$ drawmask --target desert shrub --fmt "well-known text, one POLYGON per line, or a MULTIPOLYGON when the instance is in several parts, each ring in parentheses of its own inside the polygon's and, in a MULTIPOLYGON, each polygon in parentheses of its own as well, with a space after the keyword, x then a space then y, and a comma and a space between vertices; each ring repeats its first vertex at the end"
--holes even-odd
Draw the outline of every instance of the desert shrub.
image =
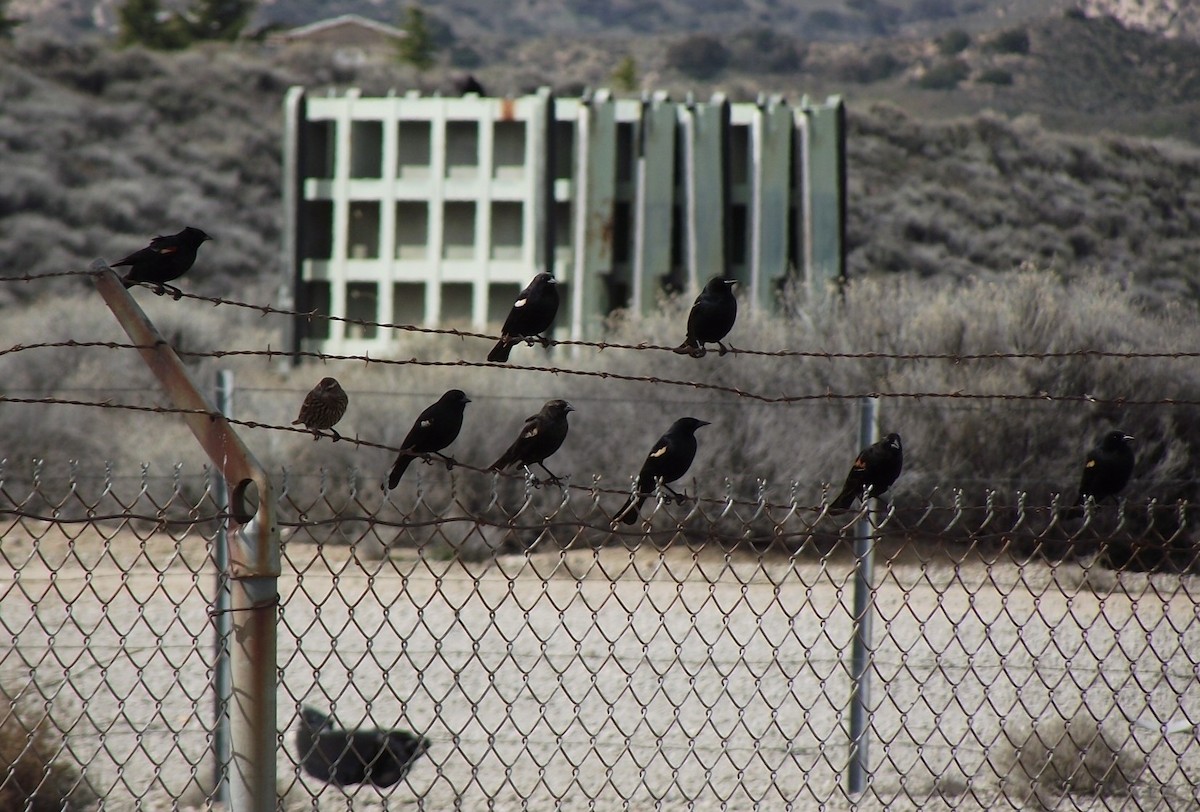
MULTIPOLYGON (((897 507, 919 511, 962 486, 971 502, 989 490, 1008 506, 1023 492, 1029 505, 1047 505, 1056 493, 1073 497, 1083 457, 1103 431, 1118 427, 1137 437, 1138 468, 1124 495, 1133 506, 1155 497, 1163 505, 1197 497, 1191 472, 1200 461, 1200 411, 1191 406, 1126 406, 1121 400, 1189 400, 1199 383, 1187 364, 1172 358, 1126 360, 1077 354, 1078 350, 1159 351, 1200 341, 1200 329, 1181 309, 1150 310, 1137 291, 1101 278, 1029 270, 962 283, 907 275, 854 280, 830 306, 816 310, 797 306, 777 318, 744 314, 730 338, 737 347, 862 354, 1064 352, 1064 358, 983 360, 737 356, 694 359, 657 351, 551 352, 522 346, 514 351, 514 363, 548 364, 606 376, 547 375, 535 371, 456 367, 453 362, 485 355, 485 341, 406 335, 393 355, 451 365, 333 363, 286 368, 254 358, 190 359, 201 388, 210 387, 216 363, 237 372, 236 417, 263 426, 238 429, 260 461, 279 476, 285 519, 360 519, 378 493, 402 438, 420 411, 450 388, 463 388, 472 399, 461 435, 447 452, 465 466, 486 469, 515 437, 524 420, 550 398, 564 397, 575 405, 570 436, 549 467, 577 483, 626 490, 653 441, 678 417, 691 414, 714 424, 700 432, 700 454, 682 489, 753 500, 765 480, 769 499, 792 493, 803 503, 818 504, 828 487, 839 483, 857 448, 857 396, 868 392, 962 394, 954 397, 883 397, 882 428, 905 438, 906 468, 894 491, 897 507), (315 441, 306 433, 272 430, 294 420, 305 392, 326 374, 336 375, 351 396, 350 410, 338 427, 344 442, 315 441), (709 383, 749 393, 797 396, 796 402, 773 403, 690 387, 619 380, 622 375, 709 383)), ((196 470, 206 460, 180 418, 107 408, 8 403, 0 413, 0 427, 10 439, 6 482, 27 483, 33 458, 40 458, 42 488, 64 493, 71 459, 95 470, 107 459, 126 472, 147 461, 152 476, 170 476, 176 461, 196 470)), ((376 515, 385 522, 406 519, 409 527, 343 521, 320 526, 321 541, 355 547, 369 557, 388 547, 438 545, 453 550, 479 542, 427 524, 428 520, 478 514, 525 500, 525 481, 417 462, 376 515)), ((0 358, 3 394, 151 405, 168 402, 131 350, 47 350, 14 352, 0 358)), ((139 292, 165 335, 182 349, 277 347, 279 338, 223 309, 189 312, 139 292)), ((89 298, 31 308, 3 326, 0 343, 7 346, 39 340, 118 338, 110 315, 89 298), (59 316, 48 328, 47 307, 59 316)), ((608 336, 616 343, 678 345, 691 297, 665 299, 654 314, 614 316, 608 336)), ((1110 551, 1113 565, 1181 569, 1194 566, 1186 536, 1169 543, 1110 551)), ((526 528, 488 542, 510 548, 536 543, 540 532, 526 528)), ((545 488, 527 494, 536 509, 553 510, 559 492, 545 488)), ((616 496, 604 496, 593 527, 604 528, 616 496)), ((949 254, 941 243, 928 243, 932 263, 949 254)))
POLYGON ((804 60, 804 50, 791 38, 780 34, 772 29, 758 28, 741 31, 732 37, 729 46, 732 64, 738 69, 754 73, 784 73, 797 71, 802 68, 804 60))
MULTIPOLYGON (((46 457, 45 480, 64 480, 67 463, 74 459, 95 467, 108 460, 136 469, 138 461, 148 461, 156 473, 169 473, 178 461, 198 467, 206 460, 183 423, 175 415, 153 415, 124 409, 13 403, 0 410, 0 428, 9 437, 3 454, 13 466, 12 477, 25 480, 28 460, 46 457)), ((18 398, 52 398, 153 407, 170 403, 136 351, 122 348, 31 349, 0 358, 3 394, 18 398)), ((212 387, 218 362, 185 354, 240 347, 261 348, 272 342, 278 347, 278 338, 256 326, 253 318, 229 309, 181 309, 167 297, 162 301, 146 290, 134 294, 166 339, 175 347, 206 395, 212 387)), ((2 331, 4 346, 38 342, 87 341, 130 342, 98 295, 89 291, 89 295, 76 297, 56 296, 10 314, 2 331)), ((223 359, 219 366, 239 370, 261 369, 262 364, 242 364, 236 359, 223 359)))
POLYGON ((852 22, 846 15, 831 9, 817 9, 808 14, 806 20, 806 29, 817 31, 840 32, 852 27, 852 22))
POLYGON ((694 34, 677 41, 667 48, 666 61, 669 66, 694 79, 708 79, 721 72, 730 62, 730 53, 720 41, 712 36, 701 34, 694 34))
POLYGON ((955 56, 963 51, 970 45, 971 39, 969 34, 965 31, 961 29, 953 29, 940 36, 936 42, 939 52, 942 56, 949 57, 955 56))
POLYGON ((1015 800, 1034 801, 1048 810, 1067 794, 1104 797, 1127 794, 1135 781, 1146 767, 1146 757, 1130 737, 1123 741, 1112 731, 1104 729, 1087 710, 1082 708, 1068 720, 1054 712, 1049 718, 1010 726, 1005 729, 1007 748, 1001 750, 997 766, 1008 798, 1015 800))
MULTIPOLYGON (((586 482, 594 474, 625 488, 651 444, 675 418, 689 413, 715 423, 701 434, 702 457, 695 472, 707 488, 727 476, 748 496, 759 478, 780 486, 797 481, 808 499, 819 499, 820 483, 838 479, 855 449, 855 401, 819 398, 783 405, 679 387, 511 370, 349 364, 305 365, 286 373, 260 359, 225 358, 218 363, 238 371, 237 417, 273 426, 290 424, 304 395, 322 375, 335 374, 351 396, 351 408, 338 430, 345 436, 396 447, 419 412, 448 388, 463 388, 473 399, 452 455, 479 467, 489 466, 543 401, 562 396, 576 405, 572 433, 551 468, 586 482)), ((1031 270, 963 283, 903 277, 856 280, 836 307, 777 318, 742 318, 731 337, 736 346, 842 352, 981 354, 1012 351, 1161 350, 1200 341, 1200 329, 1181 310, 1149 311, 1136 291, 1114 281, 1031 270)), ((1200 463, 1197 410, 1191 407, 1141 407, 1070 402, 888 398, 883 403, 883 423, 903 433, 911 458, 896 492, 922 501, 936 486, 977 484, 1010 495, 1022 489, 1035 504, 1075 488, 1081 458, 1105 429, 1117 426, 1138 437, 1139 467, 1126 495, 1134 502, 1154 496, 1165 502, 1196 495, 1188 472, 1200 463)), ((753 357, 691 359, 658 352, 612 351, 578 358, 520 347, 513 361, 682 380, 699 380, 766 394, 849 394, 875 391, 1090 396, 1100 400, 1189 398, 1199 384, 1176 359, 1061 358, 972 362, 753 357)), ((178 418, 108 409, 10 404, 0 414, 6 436, 20 440, 19 457, 111 459, 131 468, 144 459, 165 472, 178 460, 193 465, 205 461, 178 418)), ((5 394, 154 404, 165 400, 131 350, 27 350, 0 358, 5 394), (65 353, 74 363, 59 369, 65 353)), ((255 453, 273 470, 288 467, 298 511, 336 479, 358 478, 361 488, 378 488, 394 457, 390 451, 314 440, 306 434, 244 430, 255 453)), ((278 340, 248 317, 240 320, 221 308, 184 313, 157 299, 148 303, 163 332, 184 349, 263 347, 278 340)), ((46 303, 60 315, 49 330, 41 307, 4 324, 3 345, 42 340, 119 338, 111 315, 96 301, 46 303)), ((677 344, 690 299, 682 295, 652 315, 614 319, 610 336, 615 342, 677 344)), ((451 361, 487 352, 481 342, 411 335, 396 351, 396 357, 451 361)), ((450 499, 446 469, 417 463, 396 495, 403 502, 422 488, 429 500, 450 499)), ((491 477, 461 476, 451 502, 482 507, 491 499, 491 477)), ((196 380, 210 387, 215 360, 195 361, 196 380)))
POLYGON ((985 48, 998 53, 1015 54, 1027 54, 1030 49, 1030 39, 1028 31, 1023 28, 1013 28, 995 34, 985 42, 985 48))
POLYGON ((35 709, 31 703, 26 708, 6 690, 0 689, 0 809, 30 812, 82 812, 99 800, 84 781, 79 767, 70 761, 63 734, 45 713, 35 709))
POLYGON ((977 78, 977 82, 1002 86, 1008 86, 1014 84, 1014 76, 1010 71, 999 68, 990 68, 981 72, 977 78))
POLYGON ((480 67, 484 64, 484 60, 481 54, 475 49, 470 46, 459 44, 451 48, 449 53, 450 57, 450 62, 454 67, 468 69, 480 67))
MULTIPOLYGON (((893 107, 878 106, 850 114, 848 148, 851 188, 849 274, 860 275, 887 268, 905 270, 927 261, 903 236, 904 224, 915 212, 921 220, 945 222, 955 238, 952 252, 935 266, 939 273, 963 277, 1010 269, 1043 250, 1034 228, 1045 223, 1059 223, 1065 229, 1083 228, 1096 236, 1095 251, 1088 257, 1090 272, 1134 279, 1146 296, 1175 289, 1195 296, 1194 273, 1181 257, 1200 248, 1200 210, 1181 202, 1200 194, 1200 152, 1192 147, 1120 137, 1088 139, 1047 132, 1031 120, 988 114, 939 123, 922 122, 893 107), (1059 212, 1076 211, 1076 221, 1064 224, 1059 212), (946 193, 950 189, 961 190, 967 203, 946 193)), ((1161 301, 1180 300, 1175 294, 1161 301)))
MULTIPOLYGON (((32 275, 86 267, 92 258, 135 249, 156 233, 173 232, 190 221, 219 237, 203 254, 193 281, 213 292, 227 288, 233 279, 254 275, 273 263, 280 229, 278 103, 280 91, 295 80, 282 71, 226 46, 167 55, 139 50, 115 52, 83 44, 75 45, 34 40, 22 43, 15 54, 0 55, 17 88, 26 83, 37 92, 7 96, 0 110, 0 160, 12 168, 0 183, 0 250, 7 266, 32 275), (43 241, 39 217, 53 224, 57 238, 43 241), (254 236, 228 243, 222 238, 229 228, 254 236)), ((2 296, 24 298, 32 291, 11 286, 2 296)), ((67 290, 69 281, 49 284, 67 290)))
POLYGON ((957 13, 954 0, 917 0, 912 5, 908 14, 909 19, 916 20, 933 20, 953 18, 957 13))
POLYGON ((917 80, 917 84, 922 88, 936 90, 948 90, 953 89, 969 75, 969 68, 965 62, 959 59, 953 59, 936 63, 925 71, 917 80))
POLYGON ((847 0, 846 6, 860 15, 860 26, 870 33, 877 35, 888 35, 902 19, 904 15, 901 9, 891 4, 877 0, 847 0))
POLYGON ((896 56, 889 52, 884 51, 869 54, 865 56, 846 59, 837 65, 834 72, 840 79, 863 84, 868 84, 888 79, 903 70, 904 65, 896 56))

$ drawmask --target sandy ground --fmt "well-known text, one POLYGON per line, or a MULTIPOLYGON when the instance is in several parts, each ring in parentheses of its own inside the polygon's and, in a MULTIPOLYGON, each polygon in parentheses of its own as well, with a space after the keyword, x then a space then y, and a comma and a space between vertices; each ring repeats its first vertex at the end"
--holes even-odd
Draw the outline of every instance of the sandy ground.
MULTIPOLYGON (((281 808, 323 810, 918 809, 1039 808, 1005 759, 1010 736, 1083 712, 1099 721, 1110 743, 1139 763, 1131 794, 1042 800, 1065 809, 1199 809, 1200 743, 1195 728, 1169 734, 1153 728, 1176 720, 1200 721, 1200 627, 1195 580, 1086 572, 1075 565, 921 562, 914 555, 877 561, 869 787, 854 804, 845 792, 853 566, 846 555, 821 560, 673 547, 536 552, 478 564, 426 559, 410 552, 361 559, 349 549, 293 541, 286 545, 278 648, 281 808), (329 708, 346 724, 398 725, 425 733, 434 745, 403 783, 383 793, 370 787, 344 791, 298 775, 290 737, 300 703, 329 708)), ((213 636, 206 611, 216 587, 204 540, 123 531, 107 541, 97 529, 55 528, 28 522, 9 526, 1 538, 0 679, 29 708, 48 708, 107 810, 203 808, 211 774, 213 636)))

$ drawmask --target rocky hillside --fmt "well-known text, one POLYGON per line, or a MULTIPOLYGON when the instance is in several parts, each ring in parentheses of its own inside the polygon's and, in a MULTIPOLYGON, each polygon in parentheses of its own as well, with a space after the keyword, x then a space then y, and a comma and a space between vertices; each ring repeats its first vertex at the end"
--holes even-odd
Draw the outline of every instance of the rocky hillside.
MULTIPOLYGON (((0 255, 5 275, 83 269, 95 256, 113 258, 143 245, 147 236, 193 223, 218 236, 204 251, 208 271, 194 281, 197 289, 214 294, 258 284, 254 296, 269 297, 278 266, 281 99, 289 84, 323 85, 338 77, 316 63, 254 46, 209 47, 173 54, 42 43, 0 50, 0 164, 9 168, 0 175, 0 255)), ((1131 279, 1165 299, 1200 294, 1194 258, 1200 251, 1200 148, 1115 134, 1101 136, 1054 134, 1031 115, 971 114, 940 121, 886 104, 858 102, 870 85, 844 86, 850 97, 850 272, 856 275, 889 272, 962 277, 1005 272, 1028 262, 1073 273, 1105 273, 1131 279)), ((369 95, 415 81, 413 75, 384 67, 352 77, 369 95)), ((1142 85, 1123 86, 1104 74, 1106 102, 1088 114, 1101 121, 1127 93, 1132 105, 1142 85)), ((948 91, 916 88, 902 75, 890 79, 897 98, 931 98, 948 91)), ((0 289, 8 301, 30 295, 33 289, 10 285, 0 289)), ((530 79, 572 81, 571 73, 555 75, 528 68, 530 79)), ((1029 60, 1050 49, 1035 31, 1029 60)), ((1030 90, 1027 97, 1068 100, 1030 90)), ((683 85, 683 78, 673 73, 662 80, 683 85)))
MULTIPOLYGON (((1063 11, 1075 5, 1075 0, 802 0, 532 0, 489 3, 476 0, 424 0, 419 5, 461 38, 522 40, 544 36, 590 36, 600 34, 635 36, 730 32, 751 28, 768 28, 779 33, 815 41, 842 40, 936 32, 952 26, 988 30, 1063 11)), ((12 14, 26 18, 35 28, 73 35, 112 31, 121 0, 11 0, 12 14)), ((294 26, 348 12, 395 23, 406 3, 388 0, 261 0, 253 26, 277 25, 294 26)), ((165 8, 185 4, 180 0, 164 0, 165 8)))
POLYGON ((1110 16, 1127 26, 1173 38, 1177 37, 1200 41, 1200 5, 1193 0, 1083 0, 1081 7, 1088 16, 1110 16))

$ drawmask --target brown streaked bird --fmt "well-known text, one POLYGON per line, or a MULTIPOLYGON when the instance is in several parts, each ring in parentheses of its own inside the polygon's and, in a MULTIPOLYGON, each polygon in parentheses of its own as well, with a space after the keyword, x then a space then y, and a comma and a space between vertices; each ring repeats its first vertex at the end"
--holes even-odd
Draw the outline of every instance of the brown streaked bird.
POLYGON ((291 425, 301 425, 314 433, 314 442, 321 437, 321 431, 326 430, 330 431, 335 442, 341 439, 334 427, 344 415, 348 406, 348 396, 335 378, 326 376, 307 394, 303 402, 297 419, 291 425))
POLYGON ((882 440, 869 446, 861 451, 852 465, 841 492, 830 505, 830 513, 847 511, 869 486, 866 498, 875 498, 888 491, 900 474, 903 466, 903 453, 900 434, 890 433, 882 440))
POLYGON ((559 477, 547 468, 544 462, 562 446, 568 432, 568 413, 575 410, 566 400, 554 399, 545 403, 539 413, 528 417, 518 437, 505 453, 488 470, 501 471, 518 464, 528 470, 531 465, 539 465, 550 477, 549 482, 556 483, 560 481, 559 477))
POLYGON ((182 290, 167 283, 177 279, 189 270, 195 262, 200 245, 212 238, 203 231, 192 227, 187 227, 173 235, 154 237, 148 246, 113 263, 111 267, 129 266, 129 271, 121 280, 127 289, 138 283, 151 283, 157 296, 169 290, 176 301, 182 297, 182 290))

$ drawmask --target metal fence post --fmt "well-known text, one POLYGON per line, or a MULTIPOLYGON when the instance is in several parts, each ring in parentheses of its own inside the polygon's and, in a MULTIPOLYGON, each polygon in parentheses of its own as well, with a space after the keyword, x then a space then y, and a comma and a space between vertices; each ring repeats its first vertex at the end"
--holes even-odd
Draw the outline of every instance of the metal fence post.
MULTIPOLYGON (((213 621, 215 637, 214 678, 214 721, 213 744, 214 768, 214 799, 228 806, 230 802, 229 777, 232 759, 229 708, 232 697, 231 672, 229 657, 229 643, 232 631, 232 618, 230 613, 232 598, 228 575, 229 568, 228 521, 223 519, 218 527, 215 541, 214 558, 216 577, 213 621)), ((233 417, 233 373, 229 370, 218 370, 216 378, 216 406, 225 417, 233 417)), ((220 514, 227 514, 229 505, 226 482, 219 469, 213 468, 214 502, 220 514)))
MULTIPOLYGON (((863 792, 870 771, 868 747, 870 692, 870 668, 872 640, 873 528, 872 517, 873 505, 868 507, 855 529, 854 551, 855 559, 855 583, 853 601, 854 638, 852 645, 852 691, 850 707, 850 753, 847 791, 853 796, 863 792)), ((864 448, 876 442, 879 434, 878 411, 878 398, 863 398, 860 402, 859 444, 864 448)))
POLYGON ((230 670, 231 674, 229 791, 231 812, 266 812, 276 807, 276 727, 278 582, 281 568, 281 554, 272 481, 229 424, 199 391, 176 354, 103 259, 92 264, 93 283, 207 455, 228 484, 229 563, 227 573, 231 591, 230 622, 230 670))

